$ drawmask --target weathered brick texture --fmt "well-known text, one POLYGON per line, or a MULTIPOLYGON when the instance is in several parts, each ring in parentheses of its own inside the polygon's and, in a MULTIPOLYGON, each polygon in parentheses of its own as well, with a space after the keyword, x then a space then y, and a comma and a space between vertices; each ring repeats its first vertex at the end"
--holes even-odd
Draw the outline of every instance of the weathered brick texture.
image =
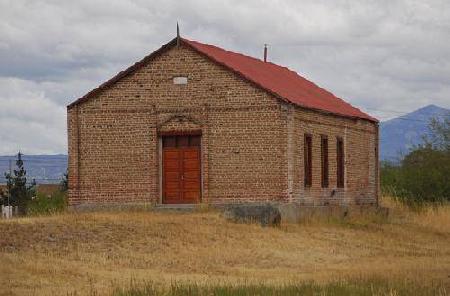
POLYGON ((201 131, 202 203, 220 203, 274 200, 297 201, 307 204, 346 203, 376 203, 378 182, 377 163, 378 128, 376 124, 365 120, 355 120, 307 110, 284 102, 189 48, 183 46, 172 48, 155 57, 151 62, 84 102, 68 108, 69 164, 69 204, 112 202, 161 202, 161 144, 157 134, 164 132, 201 131), (305 132, 313 134, 313 183, 311 188, 305 189, 303 183, 303 136, 305 132), (320 134, 329 135, 330 186, 326 189, 321 189, 320 168, 320 134), (341 136, 345 142, 345 188, 336 190, 336 136, 341 136), (188 76, 188 85, 175 85, 172 78, 177 76, 188 76))

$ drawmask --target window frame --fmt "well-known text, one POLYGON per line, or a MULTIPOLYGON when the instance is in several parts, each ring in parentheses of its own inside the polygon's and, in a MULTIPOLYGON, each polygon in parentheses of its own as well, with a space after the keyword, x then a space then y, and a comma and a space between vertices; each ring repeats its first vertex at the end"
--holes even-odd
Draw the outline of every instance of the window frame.
POLYGON ((321 184, 322 188, 328 188, 329 186, 329 145, 328 136, 324 135, 321 135, 321 184))
POLYGON ((303 140, 304 146, 304 178, 304 188, 308 188, 312 187, 312 150, 313 138, 312 134, 306 133, 304 135, 304 142, 303 140))
POLYGON ((336 175, 337 179, 336 180, 336 184, 337 188, 345 188, 345 145, 344 141, 342 137, 336 137, 336 175))

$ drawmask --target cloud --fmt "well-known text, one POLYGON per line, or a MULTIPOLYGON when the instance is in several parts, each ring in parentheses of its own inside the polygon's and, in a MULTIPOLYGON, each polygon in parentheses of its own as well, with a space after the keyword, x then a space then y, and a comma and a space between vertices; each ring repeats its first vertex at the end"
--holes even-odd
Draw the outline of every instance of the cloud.
POLYGON ((66 152, 65 105, 72 101, 173 38, 176 21, 180 22, 182 35, 197 40, 218 45, 228 49, 260 57, 264 43, 269 43, 269 59, 292 69, 357 106, 382 119, 390 118, 399 114, 376 110, 410 111, 430 103, 450 108, 450 2, 437 0, 423 1, 416 0, 344 1, 308 0, 262 1, 209 1, 193 0, 179 1, 117 0, 43 1, 5 0, 0 2, 0 113, 0 154, 14 153, 19 149, 28 149, 27 153, 62 153, 66 152), (24 136, 27 129, 33 131, 24 136))
POLYGON ((11 154, 20 151, 26 154, 40 154, 53 153, 66 150, 65 130, 66 130, 65 108, 62 106, 45 97, 45 93, 40 90, 37 84, 15 78, 0 78, 0 87, 3 91, 1 100, 0 117, 0 154, 11 154))

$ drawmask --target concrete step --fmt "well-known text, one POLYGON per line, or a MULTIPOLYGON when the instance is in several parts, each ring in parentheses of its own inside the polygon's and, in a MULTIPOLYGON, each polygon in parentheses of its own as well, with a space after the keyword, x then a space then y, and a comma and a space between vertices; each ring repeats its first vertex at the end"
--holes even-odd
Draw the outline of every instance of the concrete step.
POLYGON ((198 209, 199 205, 197 204, 161 204, 154 206, 152 209, 156 211, 178 211, 191 212, 197 209, 198 209))

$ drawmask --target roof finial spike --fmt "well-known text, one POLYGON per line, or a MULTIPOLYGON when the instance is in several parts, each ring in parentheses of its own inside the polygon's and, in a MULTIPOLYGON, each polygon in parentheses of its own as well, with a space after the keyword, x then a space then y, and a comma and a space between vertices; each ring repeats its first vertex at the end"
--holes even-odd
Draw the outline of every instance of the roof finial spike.
POLYGON ((267 50, 268 52, 267 48, 267 44, 264 44, 264 62, 267 62, 267 50))
POLYGON ((180 34, 179 25, 177 21, 177 47, 179 47, 180 43, 180 34))

